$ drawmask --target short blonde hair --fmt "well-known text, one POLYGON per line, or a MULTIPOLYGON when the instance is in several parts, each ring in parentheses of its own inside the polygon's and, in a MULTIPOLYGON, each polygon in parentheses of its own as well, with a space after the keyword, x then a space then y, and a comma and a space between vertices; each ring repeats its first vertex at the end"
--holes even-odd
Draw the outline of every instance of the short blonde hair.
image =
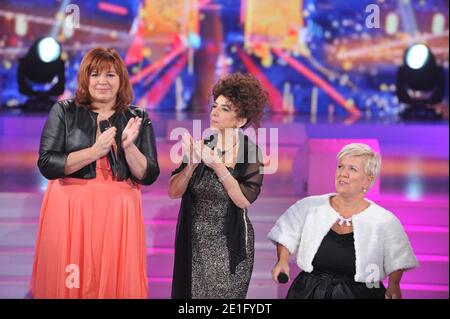
POLYGON ((376 180, 379 176, 381 168, 381 156, 373 150, 367 145, 362 143, 352 143, 344 146, 338 154, 337 159, 339 162, 343 157, 354 156, 361 156, 364 161, 364 171, 367 176, 372 176, 373 178, 371 185, 368 187, 372 187, 376 180))

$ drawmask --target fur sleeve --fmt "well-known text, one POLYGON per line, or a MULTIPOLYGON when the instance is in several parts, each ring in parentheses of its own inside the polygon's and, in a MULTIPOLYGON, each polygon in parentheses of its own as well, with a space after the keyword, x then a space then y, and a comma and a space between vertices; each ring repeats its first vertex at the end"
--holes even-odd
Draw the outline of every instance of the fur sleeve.
POLYGON ((268 234, 268 238, 275 244, 280 244, 287 248, 292 255, 297 251, 299 246, 304 223, 307 213, 307 205, 305 205, 305 199, 298 201, 286 210, 277 220, 275 225, 268 234))
POLYGON ((419 265, 418 261, 413 251, 408 238, 398 218, 392 215, 386 226, 384 228, 384 265, 385 273, 388 275, 397 270, 410 270, 418 267, 419 265))

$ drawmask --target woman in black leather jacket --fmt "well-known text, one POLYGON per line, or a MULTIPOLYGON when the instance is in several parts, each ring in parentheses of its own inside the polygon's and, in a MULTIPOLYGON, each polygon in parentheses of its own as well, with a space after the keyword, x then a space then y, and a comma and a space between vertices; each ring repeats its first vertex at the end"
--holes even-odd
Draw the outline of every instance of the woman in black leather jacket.
POLYGON ((75 99, 58 102, 52 107, 41 137, 38 166, 42 174, 50 180, 42 203, 31 284, 31 290, 34 298, 147 298, 147 291, 145 238, 142 211, 140 184, 151 185, 159 175, 155 140, 151 123, 145 111, 129 105, 133 99, 133 93, 125 64, 114 49, 95 48, 88 52, 81 63, 78 75, 78 87, 75 99))

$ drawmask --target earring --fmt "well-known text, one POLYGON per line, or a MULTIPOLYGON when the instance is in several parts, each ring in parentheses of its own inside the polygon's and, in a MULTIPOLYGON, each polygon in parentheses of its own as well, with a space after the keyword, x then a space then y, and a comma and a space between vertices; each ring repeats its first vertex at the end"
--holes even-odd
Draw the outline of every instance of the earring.
POLYGON ((365 188, 363 188, 363 193, 367 193, 367 189, 365 188))

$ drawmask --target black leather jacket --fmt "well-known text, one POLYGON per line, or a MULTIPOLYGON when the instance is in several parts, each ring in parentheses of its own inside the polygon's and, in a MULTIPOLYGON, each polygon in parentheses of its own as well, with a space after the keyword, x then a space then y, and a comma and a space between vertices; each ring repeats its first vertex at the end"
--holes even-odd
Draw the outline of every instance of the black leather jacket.
MULTIPOLYGON (((96 161, 67 176, 63 173, 68 154, 80 150, 90 147, 96 142, 97 118, 98 114, 86 108, 78 107, 73 100, 64 100, 56 103, 51 109, 42 133, 40 143, 38 165, 40 171, 46 178, 51 179, 70 177, 85 179, 96 178, 96 161)), ((160 172, 157 157, 156 145, 152 125, 145 111, 132 106, 124 112, 114 113, 109 119, 110 123, 118 129, 115 139, 117 145, 121 145, 122 132, 131 117, 139 116, 143 118, 139 134, 134 143, 145 156, 147 161, 146 173, 140 181, 132 175, 126 161, 124 151, 119 147, 117 151, 117 180, 124 180, 131 178, 134 182, 147 185, 152 184, 157 178, 160 172)))

